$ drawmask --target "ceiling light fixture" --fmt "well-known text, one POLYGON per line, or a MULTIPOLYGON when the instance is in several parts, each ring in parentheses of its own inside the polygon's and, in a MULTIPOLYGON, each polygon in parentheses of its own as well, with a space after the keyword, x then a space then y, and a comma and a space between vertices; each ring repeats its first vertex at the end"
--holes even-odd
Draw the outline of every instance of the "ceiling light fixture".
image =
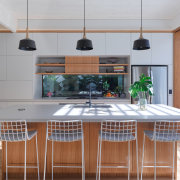
POLYGON ((26 34, 26 38, 21 40, 20 39, 19 48, 21 50, 28 51, 32 51, 36 50, 36 48, 35 41, 30 39, 29 36, 29 24, 28 19, 29 21, 28 12, 28 8, 29 10, 28 4, 28 0, 27 1, 27 23, 26 34))
POLYGON ((86 16, 85 12, 86 8, 85 10, 85 0, 84 1, 84 23, 83 34, 83 38, 79 40, 78 40, 76 48, 78 50, 85 51, 89 50, 93 50, 93 48, 92 41, 86 38, 86 23, 85 14, 86 16))
POLYGON ((134 41, 133 50, 145 50, 150 49, 150 44, 148 39, 144 39, 143 36, 142 21, 142 0, 141 1, 141 22, 140 35, 139 39, 138 39, 134 41))

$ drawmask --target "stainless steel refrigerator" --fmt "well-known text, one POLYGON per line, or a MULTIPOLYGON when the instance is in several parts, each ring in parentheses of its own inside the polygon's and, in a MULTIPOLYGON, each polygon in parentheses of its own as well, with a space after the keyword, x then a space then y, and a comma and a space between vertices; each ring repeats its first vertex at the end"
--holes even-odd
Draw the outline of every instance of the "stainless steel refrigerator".
MULTIPOLYGON (((150 66, 146 65, 133 65, 131 68, 131 82, 134 83, 134 82, 139 80, 139 78, 142 73, 146 75, 146 76, 150 76, 153 84, 153 88, 154 94, 152 97, 147 97, 148 99, 148 103, 155 104, 163 104, 167 105, 168 103, 168 66, 159 66, 154 65, 150 66)), ((133 101, 132 102, 133 104, 133 101)))

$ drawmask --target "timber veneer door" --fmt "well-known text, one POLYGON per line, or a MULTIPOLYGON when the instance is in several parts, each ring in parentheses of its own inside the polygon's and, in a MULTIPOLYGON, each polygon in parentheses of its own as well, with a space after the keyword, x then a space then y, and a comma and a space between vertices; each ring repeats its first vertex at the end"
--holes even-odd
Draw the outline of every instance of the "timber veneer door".
POLYGON ((179 108, 180 108, 180 31, 179 31, 174 34, 174 107, 179 108))

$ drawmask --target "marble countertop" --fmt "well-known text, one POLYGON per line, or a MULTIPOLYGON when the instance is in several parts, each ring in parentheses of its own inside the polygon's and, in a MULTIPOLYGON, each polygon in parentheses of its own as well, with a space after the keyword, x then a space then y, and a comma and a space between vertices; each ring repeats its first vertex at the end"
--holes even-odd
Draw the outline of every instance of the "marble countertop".
POLYGON ((137 120, 140 122, 152 122, 156 120, 180 120, 180 109, 174 108, 169 106, 158 104, 160 105, 148 105, 147 110, 145 111, 139 111, 137 105, 127 104, 111 104, 111 107, 97 107, 93 108, 85 107, 85 108, 81 105, 70 104, 62 105, 39 105, 33 104, 35 105, 18 105, 0 109, 0 120, 26 120, 29 122, 45 122, 48 120, 82 120, 86 122, 100 122, 103 120, 137 120))

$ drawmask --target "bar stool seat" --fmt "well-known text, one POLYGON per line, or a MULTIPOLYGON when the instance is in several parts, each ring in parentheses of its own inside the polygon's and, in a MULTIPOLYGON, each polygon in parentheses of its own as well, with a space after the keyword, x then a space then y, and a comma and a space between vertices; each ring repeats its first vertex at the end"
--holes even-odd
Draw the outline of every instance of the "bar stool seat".
POLYGON ((69 131, 64 131, 54 130, 50 136, 48 136, 48 140, 54 141, 69 142, 82 140, 82 132, 75 131, 67 132, 69 131))
MULTIPOLYGON (((4 141, 5 142, 6 158, 6 180, 8 180, 8 169, 11 168, 24 168, 24 180, 26 180, 26 169, 29 168, 36 168, 38 172, 38 180, 40 180, 39 167, 38 151, 37 132, 36 130, 32 131, 28 131, 27 126, 26 120, 16 120, 12 121, 1 121, 0 124, 0 141, 4 141), (24 161, 23 165, 16 166, 14 165, 10 165, 10 163, 8 163, 8 143, 12 143, 11 142, 15 143, 16 142, 24 142, 25 147, 24 154, 24 161), (27 166, 26 161, 26 159, 27 141, 31 140, 34 136, 35 137, 36 145, 36 151, 37 165, 33 165, 27 166)), ((19 149, 19 151, 22 151, 22 149, 19 149)))
POLYGON ((45 155, 44 171, 44 175, 43 180, 45 180, 46 176, 46 172, 47 146, 47 141, 51 141, 52 147, 52 171, 52 180, 53 180, 53 174, 54 168, 81 168, 82 170, 82 180, 85 180, 85 170, 84 151, 84 142, 83 127, 82 120, 71 120, 67 121, 57 120, 49 120, 47 123, 46 136, 45 155), (65 163, 58 165, 54 165, 54 142, 58 143, 59 142, 63 142, 68 143, 75 142, 76 140, 76 142, 81 141, 82 156, 82 160, 81 165, 78 163, 72 163, 72 165, 66 164, 65 163))
MULTIPOLYGON (((12 142, 17 141, 23 141, 25 138, 25 134, 21 134, 23 133, 18 131, 13 131, 11 130, 7 132, 6 133, 1 135, 0 140, 1 141, 8 141, 12 142)), ((37 131, 35 130, 33 131, 27 131, 27 140, 31 140, 33 137, 37 135, 37 131)))
POLYGON ((101 129, 99 133, 98 144, 97 159, 97 163, 96 180, 100 180, 101 168, 127 168, 128 170, 128 180, 130 180, 130 166, 131 168, 130 161, 130 142, 132 141, 136 141, 136 147, 137 173, 137 180, 139 180, 138 160, 138 151, 137 132, 137 121, 133 120, 105 120, 101 122, 101 129), (118 166, 117 163, 110 163, 113 165, 109 166, 101 162, 102 146, 102 142, 106 142, 105 141, 116 143, 118 143, 127 142, 128 146, 128 152, 127 163, 120 163, 118 166))
POLYGON ((131 134, 123 134, 108 132, 102 132, 102 140, 114 142, 119 142, 123 141, 121 142, 127 141, 131 141, 136 139, 135 136, 134 136, 131 134))
MULTIPOLYGON (((180 141, 180 134, 177 134, 176 131, 165 131, 162 133, 158 133, 158 135, 156 135, 156 141, 165 142, 180 141)), ((155 137, 154 139, 154 131, 146 130, 144 132, 147 137, 152 141, 154 141, 155 137)))
MULTIPOLYGON (((141 180, 142 180, 143 172, 143 168, 150 168, 154 167, 154 180, 156 180, 156 176, 157 168, 168 168, 172 169, 172 180, 174 180, 175 164, 175 146, 177 141, 180 141, 180 121, 173 121, 159 120, 154 122, 154 129, 153 131, 149 130, 145 130, 144 132, 143 145, 142 159, 141 174, 141 180), (157 159, 156 146, 156 142, 172 143, 173 145, 173 150, 172 165, 158 165, 157 159), (146 137, 152 141, 153 141, 154 145, 154 163, 149 165, 144 165, 145 144, 146 137)), ((166 163, 164 162, 163 162, 164 164, 166 163)))

